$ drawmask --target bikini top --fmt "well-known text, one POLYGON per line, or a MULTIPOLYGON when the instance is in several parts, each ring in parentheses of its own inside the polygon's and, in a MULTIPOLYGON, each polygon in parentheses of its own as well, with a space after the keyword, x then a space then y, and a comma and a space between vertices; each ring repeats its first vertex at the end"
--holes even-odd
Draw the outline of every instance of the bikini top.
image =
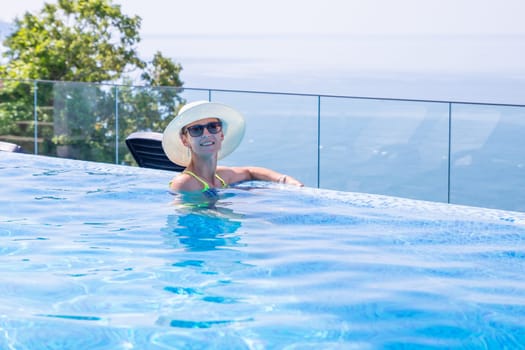
MULTIPOLYGON (((209 184, 203 179, 194 173, 188 170, 184 170, 183 173, 185 173, 193 177, 198 181, 202 183, 203 185, 202 193, 206 195, 217 195, 216 189, 215 188, 211 188, 209 184)), ((215 174, 215 176, 222 184, 222 188, 226 188, 229 186, 228 185, 225 180, 224 180, 217 174, 215 174)))

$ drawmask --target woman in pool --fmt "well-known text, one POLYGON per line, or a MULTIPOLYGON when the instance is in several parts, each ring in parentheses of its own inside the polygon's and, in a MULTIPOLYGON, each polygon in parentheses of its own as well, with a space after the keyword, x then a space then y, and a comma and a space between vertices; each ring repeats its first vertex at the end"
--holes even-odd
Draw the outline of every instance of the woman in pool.
POLYGON ((185 105, 164 131, 162 143, 163 148, 169 159, 175 163, 187 168, 170 182, 170 190, 181 193, 202 192, 207 196, 216 195, 216 188, 225 188, 234 183, 251 180, 270 181, 299 186, 304 185, 293 177, 266 168, 249 166, 241 167, 232 167, 218 166, 217 161, 232 153, 240 143, 244 135, 245 127, 244 118, 238 111, 224 104, 201 101, 197 101, 185 105))

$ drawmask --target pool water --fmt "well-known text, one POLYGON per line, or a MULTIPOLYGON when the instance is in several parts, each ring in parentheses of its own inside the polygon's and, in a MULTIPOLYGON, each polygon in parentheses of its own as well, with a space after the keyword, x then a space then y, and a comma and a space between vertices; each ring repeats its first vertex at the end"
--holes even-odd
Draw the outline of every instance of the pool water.
POLYGON ((0 152, 0 349, 432 349, 453 348, 464 349, 525 348, 525 214, 365 194, 292 187, 253 181, 222 191, 214 209, 178 205, 166 187, 174 173, 155 170, 0 152))

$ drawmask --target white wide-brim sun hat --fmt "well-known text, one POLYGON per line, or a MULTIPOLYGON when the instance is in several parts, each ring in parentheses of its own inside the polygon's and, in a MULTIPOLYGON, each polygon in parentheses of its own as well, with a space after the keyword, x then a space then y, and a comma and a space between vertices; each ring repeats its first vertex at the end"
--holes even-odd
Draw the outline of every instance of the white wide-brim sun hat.
POLYGON ((189 124, 202 119, 211 118, 217 118, 221 120, 224 137, 221 148, 218 154, 218 159, 221 159, 232 153, 239 145, 243 138, 245 131, 245 123, 244 118, 240 112, 229 106, 219 103, 204 101, 197 101, 186 104, 177 115, 168 125, 164 131, 162 141, 162 146, 166 155, 172 162, 185 167, 190 163, 191 158, 191 154, 187 148, 182 142, 181 137, 181 129, 189 124))

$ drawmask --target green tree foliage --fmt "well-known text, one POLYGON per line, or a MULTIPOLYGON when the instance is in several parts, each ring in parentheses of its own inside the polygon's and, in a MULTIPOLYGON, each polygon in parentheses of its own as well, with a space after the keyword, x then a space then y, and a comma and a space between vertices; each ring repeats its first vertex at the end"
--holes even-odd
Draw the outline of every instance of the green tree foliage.
POLYGON ((59 0, 56 4, 46 4, 38 15, 27 13, 20 19, 15 19, 15 31, 5 39, 4 44, 7 48, 5 55, 9 61, 5 68, 5 78, 24 79, 37 79, 90 82, 115 81, 120 78, 126 69, 144 68, 145 64, 137 55, 136 46, 140 40, 139 32, 141 20, 138 16, 130 17, 123 14, 119 5, 112 5, 108 0, 59 0))
MULTIPOLYGON (((54 4, 46 4, 37 14, 27 13, 20 19, 15 19, 13 32, 5 38, 3 45, 6 49, 4 53, 5 64, 0 65, 0 79, 4 80, 0 91, 0 139, 7 134, 16 134, 21 125, 34 118, 34 100, 36 95, 38 122, 53 124, 51 135, 42 134, 44 148, 38 152, 76 158, 103 161, 113 161, 116 135, 122 141, 129 133, 139 130, 162 130, 183 102, 178 93, 183 84, 179 77, 182 67, 157 51, 151 61, 143 61, 137 53, 141 17, 124 15, 119 5, 112 4, 112 0, 59 0, 54 4), (137 77, 144 88, 133 88, 129 86, 133 76, 137 77), (114 130, 119 117, 119 136, 114 130), (46 83, 41 80, 69 82, 65 83, 46 83), (105 83, 104 85, 84 84, 79 83, 105 83), (27 80, 40 80, 37 85, 27 80), (118 83, 126 85, 118 87, 110 84, 118 83)), ((28 129, 26 133, 31 134, 35 129, 28 129)))

